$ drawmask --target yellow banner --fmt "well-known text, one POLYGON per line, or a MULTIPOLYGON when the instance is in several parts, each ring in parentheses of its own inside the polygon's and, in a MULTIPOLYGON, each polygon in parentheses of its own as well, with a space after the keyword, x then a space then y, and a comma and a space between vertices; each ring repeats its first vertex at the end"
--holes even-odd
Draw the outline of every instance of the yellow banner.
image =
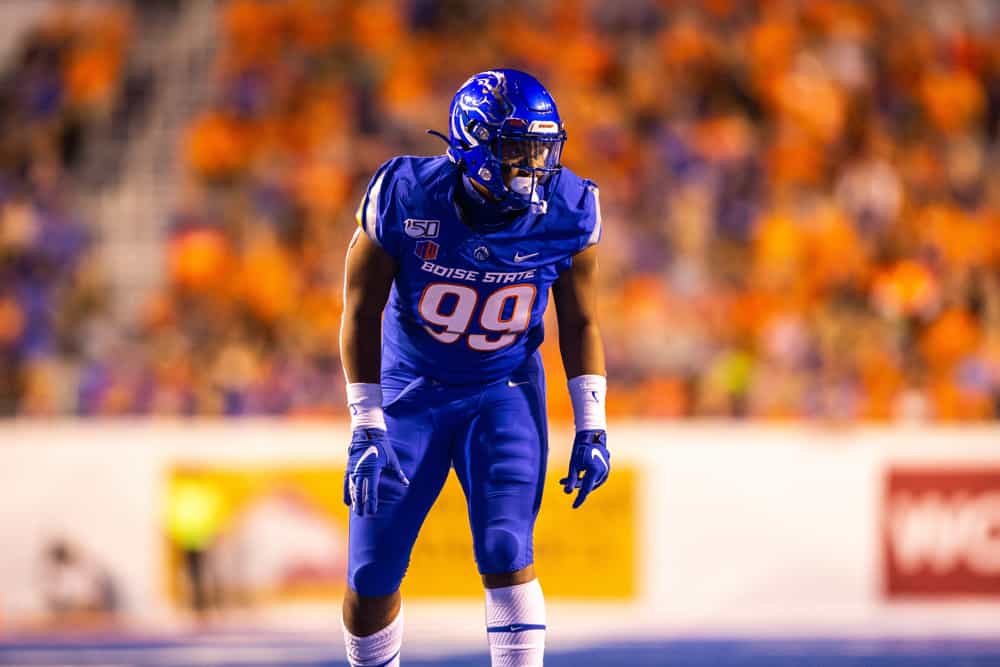
MULTIPOLYGON (((165 576, 169 597, 176 602, 192 599, 191 551, 202 551, 204 582, 215 606, 309 599, 339 599, 345 583, 348 509, 342 502, 343 469, 339 466, 235 468, 189 466, 172 470, 164 506, 165 576)), ((581 509, 571 510, 572 496, 563 495, 556 471, 549 474, 535 532, 535 566, 548 598, 629 599, 636 593, 637 486, 638 476, 634 468, 619 463, 607 484, 591 495, 581 509), (594 576, 594 565, 600 566, 600 576, 594 576)), ((418 537, 402 591, 409 598, 480 598, 482 587, 475 565, 465 499, 453 472, 418 537)))

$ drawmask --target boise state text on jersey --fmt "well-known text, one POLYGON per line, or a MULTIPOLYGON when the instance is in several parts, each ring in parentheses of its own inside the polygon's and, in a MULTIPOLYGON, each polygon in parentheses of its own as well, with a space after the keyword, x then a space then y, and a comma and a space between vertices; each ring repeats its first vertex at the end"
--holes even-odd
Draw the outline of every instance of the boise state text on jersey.
POLYGON ((385 311, 383 324, 382 371, 400 367, 448 384, 486 383, 507 377, 533 354, 543 339, 543 317, 552 283, 572 263, 572 256, 599 241, 602 229, 597 186, 564 168, 545 184, 545 206, 529 208, 501 230, 484 233, 463 222, 455 201, 455 187, 461 187, 459 167, 446 156, 424 157, 405 156, 392 159, 377 171, 358 210, 358 225, 397 262, 397 273, 385 311))

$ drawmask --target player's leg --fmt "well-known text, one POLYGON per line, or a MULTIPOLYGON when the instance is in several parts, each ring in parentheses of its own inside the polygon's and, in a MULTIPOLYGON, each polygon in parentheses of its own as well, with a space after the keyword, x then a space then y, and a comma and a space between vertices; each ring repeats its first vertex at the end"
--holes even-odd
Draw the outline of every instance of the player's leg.
MULTIPOLYGON (((383 475, 380 479, 378 493, 379 502, 376 514, 360 517, 351 513, 349 528, 348 586, 343 603, 344 636, 349 660, 353 667, 398 666, 403 627, 403 615, 399 587, 408 565, 411 550, 426 514, 441 490, 450 468, 450 459, 447 442, 438 443, 434 437, 433 411, 425 400, 422 381, 416 380, 385 404, 385 413, 389 440, 410 483, 408 488, 392 475, 383 475)), ((391 385, 385 393, 392 398, 393 393, 391 385)))
POLYGON ((343 609, 343 629, 348 662, 351 667, 399 667, 403 630, 403 614, 400 595, 398 591, 386 596, 362 596, 349 589, 345 594, 343 609))
POLYGON ((398 590, 387 595, 379 596, 364 596, 348 587, 344 595, 342 610, 344 625, 352 634, 363 637, 371 635, 388 626, 397 618, 401 609, 401 596, 398 590))
POLYGON ((455 467, 468 500, 476 560, 486 589, 487 633, 493 666, 522 667, 541 665, 544 651, 545 623, 544 597, 533 570, 533 527, 541 501, 547 455, 547 428, 544 410, 544 380, 538 360, 534 359, 508 381, 493 385, 485 390, 464 444, 455 454, 455 467))

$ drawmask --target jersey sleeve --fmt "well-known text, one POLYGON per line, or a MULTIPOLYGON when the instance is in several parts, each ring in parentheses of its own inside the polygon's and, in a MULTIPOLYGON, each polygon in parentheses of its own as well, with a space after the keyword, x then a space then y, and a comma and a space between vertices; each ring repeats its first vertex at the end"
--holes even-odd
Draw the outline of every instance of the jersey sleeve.
POLYGON ((398 231, 392 223, 392 204, 395 187, 395 160, 390 160, 378 169, 368 186, 356 212, 356 222, 363 232, 391 256, 397 259, 400 242, 398 231))
POLYGON ((598 186, 591 181, 585 179, 580 208, 582 213, 580 223, 580 241, 579 252, 599 243, 602 235, 602 218, 598 186))
POLYGON ((571 267, 573 263, 573 257, 583 251, 599 243, 602 233, 602 219, 598 186, 590 180, 580 179, 571 199, 574 223, 571 230, 571 234, 564 247, 568 252, 557 264, 557 272, 561 273, 571 267))
POLYGON ((565 167, 550 198, 549 211, 543 219, 547 218, 546 250, 553 256, 565 258, 566 262, 561 268, 566 268, 571 265, 571 257, 600 242, 602 234, 602 218, 599 189, 595 182, 580 177, 565 167))

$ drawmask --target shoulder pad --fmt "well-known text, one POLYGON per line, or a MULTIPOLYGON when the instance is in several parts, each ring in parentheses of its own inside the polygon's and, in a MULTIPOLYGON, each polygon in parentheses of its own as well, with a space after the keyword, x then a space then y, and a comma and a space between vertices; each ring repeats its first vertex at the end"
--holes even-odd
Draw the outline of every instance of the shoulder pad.
POLYGON ((565 167, 560 175, 558 187, 552 197, 551 212, 556 214, 559 226, 565 234, 575 239, 575 253, 599 242, 602 231, 602 221, 598 186, 592 181, 580 177, 565 167))
POLYGON ((383 223, 385 207, 385 193, 393 189, 392 184, 397 166, 398 158, 393 158, 383 164, 377 169, 368 186, 356 212, 356 222, 369 238, 386 250, 386 231, 383 223))
POLYGON ((360 204, 356 215, 357 223, 365 233, 391 255, 397 257, 403 231, 398 221, 409 216, 420 216, 426 207, 428 189, 435 189, 445 176, 444 172, 450 163, 444 156, 426 157, 400 156, 391 159, 382 165, 375 173, 360 204))

